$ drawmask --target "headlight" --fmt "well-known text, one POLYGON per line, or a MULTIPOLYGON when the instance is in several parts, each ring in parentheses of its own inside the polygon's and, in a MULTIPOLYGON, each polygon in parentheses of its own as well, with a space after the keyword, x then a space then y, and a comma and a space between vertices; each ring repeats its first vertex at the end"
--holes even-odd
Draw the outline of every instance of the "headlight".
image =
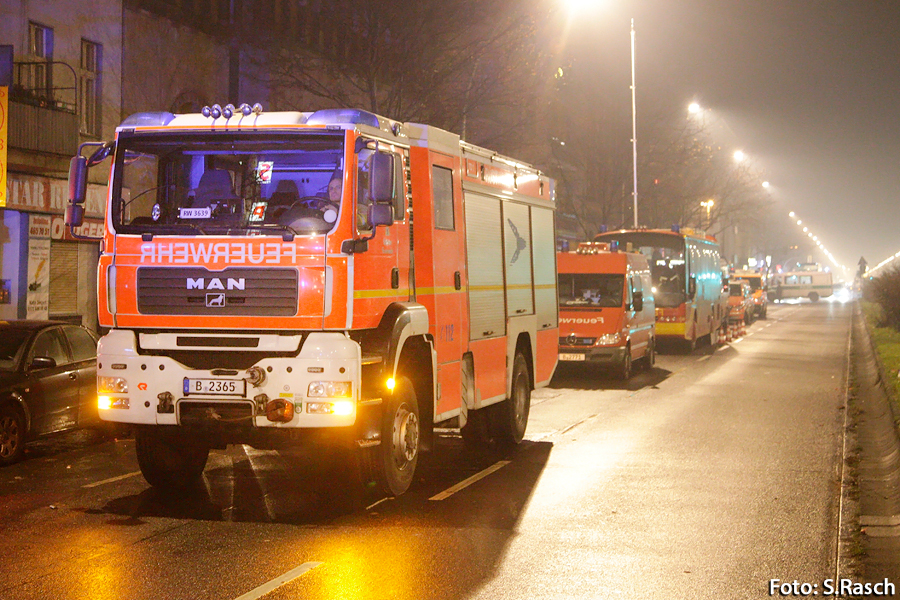
POLYGON ((312 398, 350 398, 352 395, 352 386, 351 382, 316 381, 309 384, 307 393, 307 397, 312 398))
POLYGON ((622 338, 621 333, 616 333, 612 334, 604 334, 597 338, 597 345, 612 345, 619 344, 622 338))
POLYGON ((115 393, 128 393, 128 385, 126 379, 118 377, 112 377, 100 376, 97 383, 98 389, 98 393, 102 394, 115 393))

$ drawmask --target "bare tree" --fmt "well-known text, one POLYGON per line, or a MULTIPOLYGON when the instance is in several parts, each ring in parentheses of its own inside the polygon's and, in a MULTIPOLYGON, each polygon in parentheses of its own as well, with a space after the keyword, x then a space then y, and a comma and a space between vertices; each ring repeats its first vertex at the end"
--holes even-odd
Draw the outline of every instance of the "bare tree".
MULTIPOLYGON (((687 118, 682 107, 675 107, 668 102, 645 101, 638 124, 638 165, 639 219, 642 226, 664 228, 672 224, 715 230, 737 223, 752 225, 768 205, 758 173, 746 164, 737 164, 721 145, 717 145, 705 122, 687 118), (701 202, 713 200, 709 213, 701 202)), ((622 94, 608 91, 590 72, 576 65, 560 71, 554 113, 560 115, 552 127, 557 137, 552 142, 560 186, 560 210, 575 218, 587 239, 603 225, 611 228, 630 227, 633 219, 632 186, 633 168, 630 123, 631 110, 622 94)))
POLYGON ((328 3, 309 3, 300 8, 310 26, 291 29, 271 28, 271 35, 261 40, 256 28, 254 42, 261 49, 254 72, 267 73, 265 81, 273 91, 273 99, 280 107, 305 110, 326 106, 353 106, 401 120, 425 122, 453 131, 476 143, 496 146, 499 139, 508 148, 517 147, 532 129, 528 127, 541 87, 537 85, 544 72, 544 58, 535 40, 535 14, 511 0, 485 0, 474 10, 470 0, 406 3, 389 0, 338 0, 328 3))

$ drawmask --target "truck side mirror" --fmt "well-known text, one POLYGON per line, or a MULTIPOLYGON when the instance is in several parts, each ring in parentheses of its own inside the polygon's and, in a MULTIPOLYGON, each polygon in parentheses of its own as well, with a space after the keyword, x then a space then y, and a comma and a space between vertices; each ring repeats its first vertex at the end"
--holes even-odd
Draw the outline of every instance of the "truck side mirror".
POLYGON ((643 296, 641 291, 634 291, 633 294, 632 310, 639 312, 643 310, 643 296))
POLYGON ((692 300, 696 294, 696 276, 691 276, 689 281, 688 292, 689 296, 692 300))
POLYGON ((369 226, 373 228, 377 226, 385 226, 393 224, 393 206, 390 204, 374 204, 374 203, 369 206, 368 217, 367 217, 369 226))
POLYGON ((370 171, 369 188, 369 198, 374 203, 386 203, 393 202, 395 193, 395 167, 396 155, 383 152, 377 152, 371 156, 372 163, 370 171))
MULTIPOLYGON (((79 227, 83 224, 85 211, 83 205, 86 199, 87 179, 87 170, 105 160, 115 149, 115 141, 109 142, 85 142, 80 145, 77 153, 70 161, 68 177, 69 190, 65 221, 66 225, 71 229, 79 227), (88 159, 82 155, 83 148, 96 145, 96 149, 88 159)), ((79 239, 94 239, 86 237, 75 235, 79 239)))
POLYGON ((73 227, 79 227, 83 224, 84 212, 83 203, 85 202, 87 182, 87 165, 88 159, 79 154, 70 160, 70 164, 68 177, 69 191, 69 201, 66 212, 66 225, 73 227))

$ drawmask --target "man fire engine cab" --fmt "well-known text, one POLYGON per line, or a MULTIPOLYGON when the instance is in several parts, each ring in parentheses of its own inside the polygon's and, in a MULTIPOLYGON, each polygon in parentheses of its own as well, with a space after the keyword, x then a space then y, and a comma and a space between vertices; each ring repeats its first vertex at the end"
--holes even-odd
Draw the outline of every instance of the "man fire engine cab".
POLYGON ((99 274, 99 321, 109 332, 99 343, 97 372, 102 419, 134 424, 138 460, 145 478, 155 486, 174 487, 198 480, 211 449, 237 443, 278 450, 309 442, 343 443, 357 449, 365 476, 390 494, 402 494, 411 484, 420 449, 429 448, 435 423, 459 426, 468 443, 519 443, 527 425, 531 390, 548 384, 558 361, 553 182, 533 167, 464 142, 455 134, 425 125, 399 122, 356 109, 264 113, 260 106, 208 107, 200 114, 142 113, 129 117, 117 129, 115 141, 100 146, 89 159, 79 152, 70 168, 71 204, 66 218, 74 228, 82 221, 87 167, 113 155, 99 274))

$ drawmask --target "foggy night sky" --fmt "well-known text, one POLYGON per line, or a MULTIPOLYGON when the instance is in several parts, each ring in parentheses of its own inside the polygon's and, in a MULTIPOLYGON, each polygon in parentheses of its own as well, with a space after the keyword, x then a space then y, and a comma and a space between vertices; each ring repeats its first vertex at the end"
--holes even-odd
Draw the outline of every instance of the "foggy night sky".
MULTIPOLYGON (((872 267, 900 249, 900 1, 872 0, 599 0, 569 33, 570 44, 589 45, 605 76, 613 85, 618 78, 630 96, 630 18, 635 18, 638 121, 641 117, 642 97, 665 95, 686 105, 695 100, 727 123, 740 147, 769 182, 775 213, 790 222, 787 212, 794 210, 841 263, 854 271, 861 254, 872 267)), ((823 255, 816 260, 829 264, 823 255)))

